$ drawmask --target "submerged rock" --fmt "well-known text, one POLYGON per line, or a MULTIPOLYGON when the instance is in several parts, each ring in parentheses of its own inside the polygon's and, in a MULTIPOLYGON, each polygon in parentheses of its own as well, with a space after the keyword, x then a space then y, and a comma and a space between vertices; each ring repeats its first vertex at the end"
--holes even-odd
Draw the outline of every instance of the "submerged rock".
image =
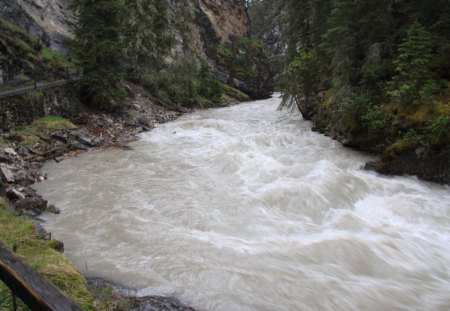
POLYGON ((139 297, 133 295, 134 291, 127 290, 117 285, 99 278, 91 278, 86 281, 94 297, 94 304, 97 306, 107 307, 108 310, 147 311, 195 311, 195 309, 184 305, 175 298, 171 297, 153 296, 139 297))

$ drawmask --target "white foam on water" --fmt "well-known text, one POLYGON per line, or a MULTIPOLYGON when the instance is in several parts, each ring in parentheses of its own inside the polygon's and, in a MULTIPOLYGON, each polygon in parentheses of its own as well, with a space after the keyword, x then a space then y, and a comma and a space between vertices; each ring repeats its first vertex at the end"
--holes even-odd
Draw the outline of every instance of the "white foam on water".
POLYGON ((63 211, 60 215, 46 215, 44 226, 58 239, 64 241, 67 255, 88 275, 106 278, 137 290, 138 295, 171 295, 200 310, 450 310, 450 188, 420 181, 412 177, 387 177, 362 170, 364 163, 374 158, 343 147, 326 137, 310 131, 310 123, 302 120, 300 115, 276 110, 280 99, 274 98, 225 108, 205 110, 184 116, 173 122, 161 125, 133 145, 134 151, 91 152, 58 164, 50 163, 44 167, 50 178, 37 186, 39 191, 63 211))

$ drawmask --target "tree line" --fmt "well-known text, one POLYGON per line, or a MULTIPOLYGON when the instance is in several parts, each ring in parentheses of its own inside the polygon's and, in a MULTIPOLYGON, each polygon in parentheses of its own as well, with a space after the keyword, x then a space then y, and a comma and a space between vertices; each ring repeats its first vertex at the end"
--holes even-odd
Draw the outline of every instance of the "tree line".
POLYGON ((249 9, 255 23, 262 23, 267 14, 257 17, 251 12, 279 8, 275 15, 284 21, 283 39, 288 48, 286 55, 283 77, 279 83, 284 93, 284 105, 297 105, 305 117, 313 119, 318 126, 345 137, 363 136, 369 141, 371 150, 377 148, 388 156, 403 152, 414 152, 419 156, 447 147, 450 143, 450 83, 450 2, 446 0, 427 1, 417 0, 257 0, 249 2, 249 9))

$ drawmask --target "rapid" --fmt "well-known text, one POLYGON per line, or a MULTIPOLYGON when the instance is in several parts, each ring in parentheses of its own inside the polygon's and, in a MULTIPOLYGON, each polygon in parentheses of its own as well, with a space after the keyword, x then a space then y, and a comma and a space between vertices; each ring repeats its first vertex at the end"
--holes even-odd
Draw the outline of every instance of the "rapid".
POLYGON ((198 310, 242 311, 249 310, 450 310, 450 188, 420 181, 413 177, 385 177, 361 168, 374 157, 342 147, 339 143, 310 130, 311 124, 295 113, 277 110, 280 98, 266 99, 225 108, 205 110, 186 115, 143 135, 140 141, 132 144, 133 150, 94 151, 57 163, 49 163, 44 167, 49 179, 36 186, 39 192, 63 212, 59 215, 45 215, 43 226, 65 244, 66 253, 85 275, 104 278, 137 290, 138 295, 164 295, 173 296, 198 310))

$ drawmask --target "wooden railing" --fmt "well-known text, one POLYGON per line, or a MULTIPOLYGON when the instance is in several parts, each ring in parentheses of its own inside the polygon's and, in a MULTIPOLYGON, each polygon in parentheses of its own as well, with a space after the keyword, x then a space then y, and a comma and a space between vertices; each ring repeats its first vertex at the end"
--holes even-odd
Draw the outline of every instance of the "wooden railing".
POLYGON ((81 308, 65 296, 57 289, 40 275, 24 263, 21 259, 14 255, 9 251, 0 243, 0 280, 4 282, 11 292, 11 299, 3 307, 0 300, 0 310, 20 310, 19 298, 30 310, 43 311, 81 311, 81 308))
POLYGON ((37 73, 33 73, 33 79, 25 81, 27 85, 16 86, 7 90, 0 91, 0 99, 11 97, 23 94, 38 89, 44 89, 53 87, 66 85, 75 81, 79 80, 81 75, 77 72, 71 73, 70 70, 72 68, 67 68, 65 74, 65 78, 63 79, 54 80, 49 82, 43 82, 38 80, 39 78, 37 73))

